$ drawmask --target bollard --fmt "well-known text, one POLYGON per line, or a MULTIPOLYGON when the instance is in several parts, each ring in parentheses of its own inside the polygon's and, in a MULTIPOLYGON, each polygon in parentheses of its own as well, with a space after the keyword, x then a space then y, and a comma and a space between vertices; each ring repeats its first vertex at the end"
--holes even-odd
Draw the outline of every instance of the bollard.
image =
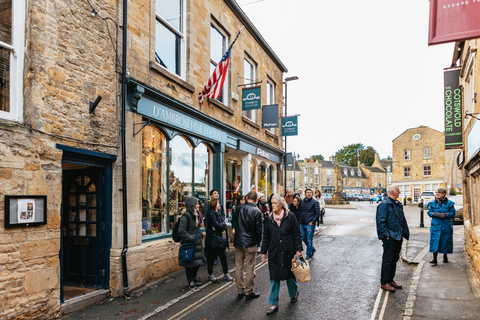
POLYGON ((323 224, 323 210, 321 210, 320 215, 320 219, 319 224, 323 224))
POLYGON ((420 210, 420 227, 424 227, 424 210, 423 199, 422 199, 419 204, 420 210))

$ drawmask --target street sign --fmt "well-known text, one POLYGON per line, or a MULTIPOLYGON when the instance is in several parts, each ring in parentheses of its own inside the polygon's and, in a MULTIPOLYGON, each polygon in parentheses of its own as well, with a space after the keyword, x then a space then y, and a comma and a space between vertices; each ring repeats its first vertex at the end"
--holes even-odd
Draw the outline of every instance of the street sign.
POLYGON ((286 117, 282 118, 282 136, 294 136, 298 135, 298 117, 296 116, 289 116, 291 117, 286 117))
POLYGON ((245 88, 242 91, 242 110, 244 111, 248 110, 261 109, 261 87, 259 86, 255 86, 257 87, 245 88))

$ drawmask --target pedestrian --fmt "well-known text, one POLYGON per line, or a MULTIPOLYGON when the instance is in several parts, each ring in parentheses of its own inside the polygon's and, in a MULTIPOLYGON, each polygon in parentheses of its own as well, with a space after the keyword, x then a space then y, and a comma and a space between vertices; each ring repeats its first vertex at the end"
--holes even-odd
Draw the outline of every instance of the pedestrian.
POLYGON ((278 310, 278 305, 280 285, 280 281, 286 280, 289 296, 292 303, 297 301, 299 293, 297 281, 292 271, 292 260, 296 253, 300 259, 302 256, 302 240, 299 225, 296 219, 289 211, 284 198, 279 195, 275 195, 272 199, 272 210, 265 228, 264 235, 264 239, 262 244, 261 257, 262 263, 266 262, 265 256, 268 252, 268 265, 269 269, 271 290, 267 302, 270 306, 267 310, 268 315, 278 310))
POLYGON ((223 280, 229 281, 233 281, 233 279, 228 272, 228 265, 225 250, 227 246, 227 239, 223 237, 223 231, 225 231, 227 227, 225 221, 225 217, 221 215, 220 210, 221 209, 219 200, 211 200, 208 204, 209 208, 208 209, 206 218, 207 222, 205 247, 205 251, 207 262, 208 280, 214 282, 218 280, 213 274, 214 259, 218 256, 221 262, 223 273, 223 280))
POLYGON ((178 227, 178 233, 181 239, 181 243, 192 243, 196 240, 194 247, 193 261, 187 262, 181 261, 181 247, 180 245, 178 257, 179 265, 185 268, 186 277, 190 288, 193 289, 202 284, 202 281, 197 276, 198 268, 205 263, 205 259, 203 250, 202 239, 203 235, 202 232, 197 232, 200 226, 195 208, 199 204, 199 200, 194 197, 188 197, 186 200, 186 212, 179 218, 180 220, 178 227))
POLYGON ((262 240, 262 214, 255 204, 257 200, 257 192, 251 191, 246 194, 246 202, 235 216, 235 234, 234 239, 236 268, 235 279, 236 281, 238 294, 237 299, 241 300, 244 296, 248 301, 257 298, 261 295, 254 292, 254 282, 255 272, 254 272, 256 256, 256 245, 262 240), (245 284, 243 274, 244 268, 244 264, 246 264, 246 279, 245 284))
POLYGON ((294 198, 292 203, 288 206, 289 211, 294 215, 297 220, 297 221, 300 225, 300 216, 301 206, 301 202, 298 198, 294 198))
MULTIPOLYGON (((209 194, 210 195, 210 199, 207 201, 209 202, 213 200, 217 200, 220 201, 219 199, 219 191, 216 189, 212 189, 209 194)), ((226 216, 225 213, 224 208, 222 203, 220 202, 220 214, 225 217, 226 216)), ((204 215, 205 217, 208 210, 208 202, 205 206, 204 215)), ((218 258, 215 254, 214 261, 214 265, 218 264, 217 263, 217 258, 218 258)), ((206 227, 208 227, 207 225, 206 227)))
POLYGON ((433 260, 429 262, 436 266, 438 264, 437 257, 439 252, 444 254, 443 257, 443 262, 447 264, 448 260, 447 254, 453 253, 453 230, 452 219, 456 213, 453 201, 447 199, 446 194, 446 188, 438 188, 435 193, 435 200, 428 203, 428 214, 432 219, 430 229, 430 248, 429 252, 433 253, 433 260))
MULTIPOLYGON (((263 226, 264 228, 270 213, 270 209, 265 196, 262 192, 257 192, 257 197, 258 199, 257 204, 257 208, 262 212, 263 226)), ((257 252, 260 253, 261 247, 261 243, 258 243, 257 252)))
POLYGON ((398 186, 392 185, 388 187, 388 196, 381 204, 377 206, 376 215, 376 221, 378 238, 383 242, 383 251, 381 271, 381 288, 386 291, 395 292, 395 289, 402 289, 402 285, 397 284, 394 280, 396 269, 396 264, 399 259, 402 243, 402 237, 409 240, 409 230, 402 204, 397 199, 400 193, 398 186))
POLYGON ((377 197, 377 203, 381 202, 382 200, 382 196, 380 193, 377 197))
POLYGON ((374 196, 373 194, 370 194, 369 199, 369 204, 373 204, 373 200, 374 196))
POLYGON ((317 227, 320 226, 320 215, 322 218, 325 214, 325 199, 322 195, 321 191, 317 189, 316 188, 314 199, 318 201, 319 203, 320 208, 320 212, 319 219, 317 219, 316 223, 317 227))
POLYGON ((239 211, 242 205, 245 204, 246 200, 245 199, 245 195, 238 195, 236 203, 232 208, 232 214, 231 212, 232 220, 232 230, 233 236, 235 233, 235 213, 236 215, 239 211))
POLYGON ((285 195, 284 197, 287 204, 288 205, 290 205, 293 200, 294 196, 293 198, 294 193, 293 190, 289 188, 289 189, 286 190, 285 195))
POLYGON ((313 198, 313 193, 312 189, 308 188, 305 191, 305 199, 301 201, 300 220, 300 228, 302 236, 303 242, 307 245, 306 254, 306 260, 309 261, 314 255, 316 250, 313 245, 313 239, 315 228, 315 224, 320 214, 320 207, 318 201, 313 198))
POLYGON ((299 189, 298 191, 298 195, 299 195, 301 200, 304 200, 306 195, 304 194, 303 189, 299 189))

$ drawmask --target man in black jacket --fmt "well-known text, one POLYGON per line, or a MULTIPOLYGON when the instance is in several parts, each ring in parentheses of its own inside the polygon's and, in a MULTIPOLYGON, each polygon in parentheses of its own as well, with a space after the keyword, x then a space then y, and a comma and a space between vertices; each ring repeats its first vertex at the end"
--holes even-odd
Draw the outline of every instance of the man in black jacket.
POLYGON ((255 205, 257 198, 257 193, 251 190, 246 196, 246 202, 241 208, 238 214, 235 214, 235 231, 234 240, 236 264, 236 269, 235 278, 237 286, 239 300, 246 296, 246 300, 258 298, 260 294, 254 292, 254 272, 257 249, 257 244, 262 240, 262 227, 263 221, 261 211, 255 205), (243 271, 246 262, 246 287, 244 283, 243 271))
POLYGON ((315 229, 315 224, 319 217, 320 213, 320 207, 318 201, 313 198, 313 192, 311 188, 307 188, 305 192, 306 198, 301 202, 300 219, 300 227, 302 235, 302 239, 307 246, 306 253, 307 257, 306 260, 309 261, 313 256, 316 250, 313 245, 313 240, 315 229))

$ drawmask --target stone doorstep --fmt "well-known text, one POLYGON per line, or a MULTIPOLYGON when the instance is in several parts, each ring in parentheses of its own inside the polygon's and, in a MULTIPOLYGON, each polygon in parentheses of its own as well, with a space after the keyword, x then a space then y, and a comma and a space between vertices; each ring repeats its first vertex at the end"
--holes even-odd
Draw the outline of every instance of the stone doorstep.
POLYGON ((110 290, 98 290, 70 299, 64 302, 60 307, 60 314, 61 316, 72 313, 84 308, 101 301, 106 298, 110 296, 110 290))

